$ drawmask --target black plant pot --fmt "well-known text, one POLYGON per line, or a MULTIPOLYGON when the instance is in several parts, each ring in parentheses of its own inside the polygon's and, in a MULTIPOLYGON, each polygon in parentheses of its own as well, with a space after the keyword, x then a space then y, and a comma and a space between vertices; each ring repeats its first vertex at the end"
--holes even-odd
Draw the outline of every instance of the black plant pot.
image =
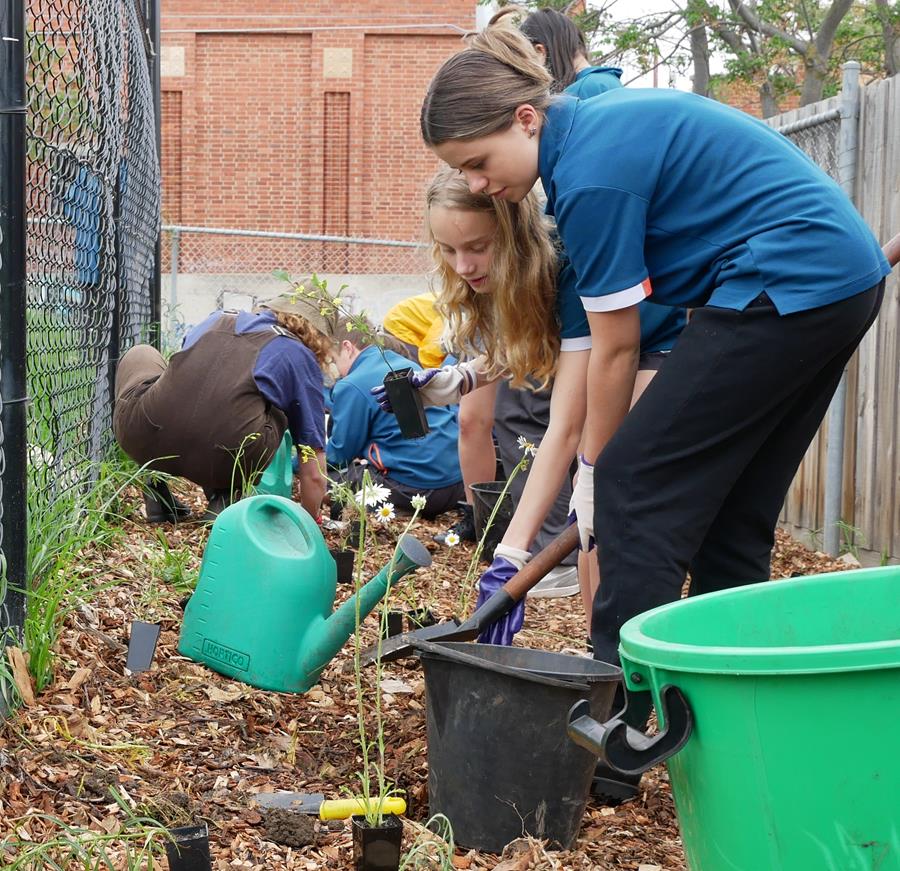
POLYGON ((399 868, 402 836, 402 822, 395 814, 384 815, 380 826, 369 826, 364 815, 355 815, 351 818, 352 823, 355 871, 395 871, 399 868))
POLYGON ((382 638, 389 638, 400 634, 405 630, 411 632, 424 627, 432 625, 436 622, 433 613, 427 608, 423 607, 418 609, 403 611, 389 611, 387 615, 387 624, 382 633, 382 638))
POLYGON ((208 830, 206 824, 202 824, 171 829, 170 833, 173 839, 164 843, 170 871, 211 871, 211 862, 209 849, 208 830))
POLYGON ((390 372, 385 377, 383 382, 394 413, 397 419, 401 434, 406 439, 423 438, 430 430, 420 392, 412 384, 410 380, 413 370, 407 368, 390 372))
POLYGON ((417 629, 433 625, 436 622, 433 613, 427 607, 423 607, 407 611, 406 616, 409 631, 413 631, 417 629))
POLYGON ((404 612, 400 611, 388 611, 386 625, 382 629, 382 637, 387 638, 396 636, 400 634, 404 631, 404 612))
POLYGON ((353 572, 356 554, 353 550, 347 549, 331 549, 330 552, 337 566, 337 583, 351 583, 353 580, 353 572))

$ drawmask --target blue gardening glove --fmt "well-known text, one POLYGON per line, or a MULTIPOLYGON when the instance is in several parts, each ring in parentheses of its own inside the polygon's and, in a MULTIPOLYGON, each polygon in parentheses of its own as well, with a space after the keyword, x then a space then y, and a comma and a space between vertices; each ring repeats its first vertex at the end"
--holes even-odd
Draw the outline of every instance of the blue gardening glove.
MULTIPOLYGON (((529 552, 498 543, 495 549, 495 557, 490 567, 481 577, 478 583, 479 590, 476 607, 479 607, 519 571, 527 563, 531 556, 529 552)), ((510 612, 483 631, 478 638, 478 642, 501 645, 511 645, 514 635, 523 627, 525 601, 523 597, 510 612)))
POLYGON ((579 459, 579 468, 569 507, 569 523, 577 522, 580 540, 579 546, 582 551, 589 551, 595 546, 593 525, 594 505, 594 487, 593 480, 594 466, 586 461, 582 454, 579 459))
MULTIPOLYGON (((453 366, 415 371, 410 376, 410 383, 421 392, 424 406, 443 406, 457 404, 462 396, 474 389, 477 385, 477 370, 471 362, 465 362, 453 366)), ((384 385, 380 384, 370 390, 382 410, 390 413, 393 411, 384 385)))

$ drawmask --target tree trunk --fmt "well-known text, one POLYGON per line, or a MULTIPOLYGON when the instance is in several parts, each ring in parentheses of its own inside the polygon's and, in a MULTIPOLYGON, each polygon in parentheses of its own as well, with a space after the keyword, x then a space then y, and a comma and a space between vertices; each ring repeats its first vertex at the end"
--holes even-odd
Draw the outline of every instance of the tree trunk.
POLYGON ((827 58, 823 59, 819 58, 814 45, 810 45, 809 52, 803 59, 805 75, 800 98, 800 106, 805 106, 817 102, 822 99, 825 82, 828 73, 827 66, 827 58))
POLYGON ((707 32, 705 25, 699 24, 690 31, 690 41, 694 72, 692 86, 693 93, 705 96, 709 96, 710 71, 709 66, 709 52, 707 32))
POLYGON ((763 118, 770 118, 779 113, 779 108, 775 98, 774 89, 770 81, 766 80, 759 88, 760 99, 763 118))
POLYGON ((891 21, 891 13, 887 0, 875 0, 876 13, 882 24, 885 56, 885 71, 887 76, 891 77, 900 73, 900 33, 895 25, 891 21))

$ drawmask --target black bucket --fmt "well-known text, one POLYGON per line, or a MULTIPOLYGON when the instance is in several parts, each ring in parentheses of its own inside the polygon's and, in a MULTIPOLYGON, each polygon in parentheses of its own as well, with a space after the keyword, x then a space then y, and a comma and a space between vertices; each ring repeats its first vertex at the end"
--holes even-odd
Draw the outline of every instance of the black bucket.
POLYGON ((429 813, 444 813, 452 824, 455 842, 468 848, 497 853, 507 844, 525 834, 550 841, 552 846, 568 850, 576 840, 591 784, 597 757, 572 742, 567 735, 567 713, 576 700, 589 699, 592 715, 603 723, 608 719, 621 672, 617 667, 587 658, 528 649, 469 643, 433 643, 418 641, 414 643, 422 660, 425 679, 429 777, 429 813))
MULTIPOLYGON (((470 487, 473 497, 473 517, 477 538, 481 540, 493 510, 506 484, 502 481, 496 481, 474 484, 470 487)), ((483 554, 489 562, 493 557, 494 548, 501 540, 507 529, 514 512, 514 508, 511 492, 507 491, 499 508, 484 543, 483 554)))

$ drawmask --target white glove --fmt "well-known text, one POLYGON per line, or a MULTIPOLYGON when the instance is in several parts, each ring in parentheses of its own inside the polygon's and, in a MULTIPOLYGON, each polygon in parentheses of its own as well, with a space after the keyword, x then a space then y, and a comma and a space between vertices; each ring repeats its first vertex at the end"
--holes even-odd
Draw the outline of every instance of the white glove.
POLYGON ((580 550, 587 552, 595 546, 593 524, 594 506, 594 486, 593 482, 594 466, 587 462, 582 455, 579 459, 579 468, 569 507, 569 517, 570 521, 574 520, 578 526, 580 541, 580 550))
POLYGON ((463 396, 472 391, 477 385, 477 371, 472 362, 463 362, 452 366, 446 366, 436 370, 427 370, 413 375, 413 383, 419 390, 425 406, 443 406, 457 404, 463 396))
POLYGON ((531 558, 531 552, 499 543, 495 548, 494 553, 494 557, 502 557, 506 559, 520 570, 526 565, 531 558))
MULTIPOLYGON (((419 392, 426 407, 451 405, 459 403, 461 397, 476 388, 478 370, 473 362, 464 362, 453 366, 415 371, 410 376, 409 381, 419 392)), ((385 385, 379 384, 371 389, 371 393, 382 410, 391 414, 392 408, 385 385)))

